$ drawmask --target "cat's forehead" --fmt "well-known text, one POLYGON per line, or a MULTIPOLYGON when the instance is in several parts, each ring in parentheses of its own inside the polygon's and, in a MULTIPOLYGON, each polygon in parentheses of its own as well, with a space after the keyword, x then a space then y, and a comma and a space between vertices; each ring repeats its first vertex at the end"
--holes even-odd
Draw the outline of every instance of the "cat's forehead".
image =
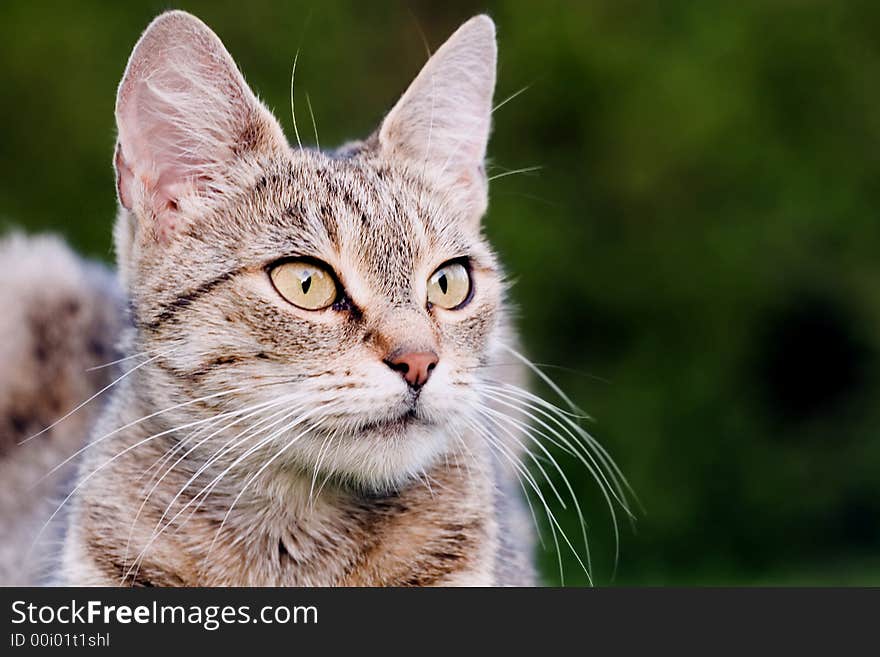
POLYGON ((378 274, 413 270, 417 266, 429 266, 433 260, 467 255, 479 240, 479 235, 470 230, 454 200, 442 196, 416 172, 361 154, 338 156, 293 149, 289 158, 265 165, 248 195, 242 220, 260 234, 255 241, 262 250, 276 250, 279 257, 299 255, 331 260, 341 259, 367 273, 378 274))

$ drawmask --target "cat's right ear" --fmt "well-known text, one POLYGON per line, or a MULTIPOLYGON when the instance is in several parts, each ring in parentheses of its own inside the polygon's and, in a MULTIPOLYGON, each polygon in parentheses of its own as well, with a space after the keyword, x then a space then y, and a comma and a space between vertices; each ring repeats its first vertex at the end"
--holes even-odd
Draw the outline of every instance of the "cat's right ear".
POLYGON ((148 27, 134 48, 118 91, 116 109, 118 140, 115 161, 119 200, 124 207, 133 212, 149 234, 164 242, 191 220, 213 195, 222 194, 235 160, 264 152, 286 148, 286 141, 276 120, 254 95, 219 38, 200 20, 185 12, 171 11, 158 16, 148 27))

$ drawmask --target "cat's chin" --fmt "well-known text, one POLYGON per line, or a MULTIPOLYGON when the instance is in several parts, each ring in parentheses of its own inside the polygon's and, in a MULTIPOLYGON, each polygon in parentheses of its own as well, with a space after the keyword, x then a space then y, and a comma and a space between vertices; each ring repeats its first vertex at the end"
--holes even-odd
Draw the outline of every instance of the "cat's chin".
POLYGON ((364 489, 374 491, 385 491, 398 488, 420 476, 440 459, 450 447, 448 432, 438 425, 429 423, 412 412, 401 416, 362 425, 348 436, 339 437, 340 449, 324 451, 320 469, 334 478, 364 489))

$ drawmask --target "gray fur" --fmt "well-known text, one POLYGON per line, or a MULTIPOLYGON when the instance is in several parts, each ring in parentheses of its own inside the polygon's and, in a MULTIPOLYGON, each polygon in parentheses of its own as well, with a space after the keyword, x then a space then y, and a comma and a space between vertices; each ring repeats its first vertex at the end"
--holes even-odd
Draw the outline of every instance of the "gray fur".
POLYGON ((34 539, 58 501, 56 492, 70 480, 70 468, 44 479, 46 473, 82 446, 102 404, 99 399, 32 440, 27 440, 107 385, 115 374, 114 368, 90 369, 118 358, 115 342, 124 323, 120 291, 109 271, 100 266, 79 260, 57 238, 47 236, 27 238, 15 234, 0 240, 0 262, 3 266, 4 284, 0 291, 0 429, 0 585, 27 585, 45 581, 53 574, 46 566, 61 539, 61 519, 45 530, 43 540, 33 549, 34 539))

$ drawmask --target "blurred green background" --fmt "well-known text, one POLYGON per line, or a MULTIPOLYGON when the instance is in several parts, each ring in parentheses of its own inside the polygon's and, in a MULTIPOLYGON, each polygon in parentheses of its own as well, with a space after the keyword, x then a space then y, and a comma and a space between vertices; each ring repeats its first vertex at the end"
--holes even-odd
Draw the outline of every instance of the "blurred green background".
MULTIPOLYGON (((535 166, 541 171, 495 179, 486 228, 511 272, 525 347, 534 361, 559 366, 547 370, 595 419, 589 427, 615 457, 646 507, 633 529, 623 524, 617 578, 612 578, 614 547, 609 516, 591 480, 577 463, 561 458, 587 509, 598 584, 880 584, 880 369, 880 220, 880 5, 873 2, 633 2, 607 0, 578 3, 533 2, 469 3, 180 2, 213 26, 292 138, 288 88, 293 56, 299 47, 298 109, 303 140, 314 144, 303 94, 309 93, 323 146, 368 134, 426 59, 420 29, 435 49, 464 18, 487 9, 498 23, 500 44, 499 101, 527 85, 528 90, 496 112, 490 173, 535 166)), ((169 2, 8 3, 0 7, 0 224, 61 232, 82 252, 108 260, 115 203, 111 162, 114 92, 132 45, 149 20, 169 2)), ((567 584, 586 582, 570 554, 562 553, 567 584)), ((560 581, 551 549, 541 557, 548 583, 560 581)), ((578 535, 574 515, 556 508, 570 534, 578 535)))

